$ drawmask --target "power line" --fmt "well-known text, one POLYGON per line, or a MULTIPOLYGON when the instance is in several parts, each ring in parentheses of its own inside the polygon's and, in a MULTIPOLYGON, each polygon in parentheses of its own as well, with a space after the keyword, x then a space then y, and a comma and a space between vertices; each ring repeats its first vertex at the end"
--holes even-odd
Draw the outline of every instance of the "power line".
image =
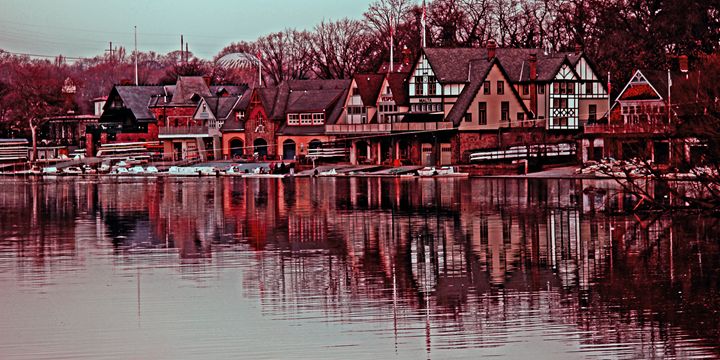
POLYGON ((61 55, 62 54, 55 55, 37 54, 29 53, 15 52, 3 50, 0 50, 0 54, 5 53, 6 53, 19 56, 38 57, 45 58, 54 58, 61 57, 65 59, 78 60, 89 60, 93 58, 83 57, 77 57, 61 55))

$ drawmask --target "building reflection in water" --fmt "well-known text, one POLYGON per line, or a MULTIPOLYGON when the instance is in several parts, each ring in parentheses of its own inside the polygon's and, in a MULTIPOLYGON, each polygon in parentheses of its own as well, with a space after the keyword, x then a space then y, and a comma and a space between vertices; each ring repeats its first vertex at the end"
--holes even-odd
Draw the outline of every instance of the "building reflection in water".
POLYGON ((116 257, 155 251, 176 251, 180 264, 211 265, 236 253, 253 253, 252 262, 243 267, 244 296, 260 299, 263 314, 276 318, 320 318, 331 323, 372 323, 391 316, 395 340, 418 335, 411 328, 420 320, 427 352, 436 347, 497 347, 515 331, 535 322, 574 325, 589 350, 595 345, 612 344, 607 353, 681 357, 708 350, 717 355, 720 304, 717 229, 719 220, 694 214, 618 214, 626 201, 611 182, 574 180, 416 180, 370 178, 273 180, 215 178, 178 180, 133 180, 16 182, 0 189, 0 255, 17 257, 15 263, 0 262, 0 271, 18 266, 20 273, 40 280, 58 262, 84 262, 77 249, 97 243, 109 245, 116 257))

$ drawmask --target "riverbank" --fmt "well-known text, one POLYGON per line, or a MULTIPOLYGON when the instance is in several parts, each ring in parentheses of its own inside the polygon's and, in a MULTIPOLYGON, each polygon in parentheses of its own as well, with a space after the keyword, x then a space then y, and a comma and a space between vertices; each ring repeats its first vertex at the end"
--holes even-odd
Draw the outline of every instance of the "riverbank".
MULTIPOLYGON (((297 177, 386 177, 469 178, 502 178, 531 179, 535 178, 554 179, 620 179, 624 177, 600 172, 585 172, 579 166, 570 165, 549 167, 539 171, 523 174, 516 164, 467 165, 436 167, 429 167, 409 165, 403 166, 328 164, 312 167, 279 162, 240 163, 229 161, 218 161, 180 165, 173 165, 168 163, 124 164, 120 166, 105 167, 99 166, 102 162, 85 159, 77 163, 70 162, 50 167, 45 167, 40 170, 0 171, 0 176, 69 177, 206 177, 276 178, 297 177)), ((679 181, 693 181, 699 179, 691 173, 687 174, 670 174, 664 179, 679 181)), ((635 179, 650 176, 630 175, 635 179)))

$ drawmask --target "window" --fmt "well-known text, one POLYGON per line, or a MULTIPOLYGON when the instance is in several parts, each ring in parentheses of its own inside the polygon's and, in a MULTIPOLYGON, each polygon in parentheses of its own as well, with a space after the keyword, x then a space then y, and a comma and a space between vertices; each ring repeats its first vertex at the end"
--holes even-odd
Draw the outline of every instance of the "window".
POLYGON ((288 114, 288 125, 298 125, 299 123, 299 114, 288 114))
POLYGON ((435 95, 436 93, 437 85, 436 78, 433 76, 429 76, 428 79, 428 94, 431 95, 435 95))
POLYGON ((506 122, 510 120, 509 115, 510 110, 509 107, 509 102, 501 102, 501 121, 506 122))
POLYGON ((472 120, 472 114, 468 113, 465 113, 464 118, 465 122, 471 122, 472 120))
POLYGON ((590 106, 589 104, 588 119, 590 121, 595 121, 597 118, 597 105, 591 104, 590 106))
POLYGON ((559 94, 561 93, 560 88, 560 83, 553 83, 553 93, 555 94, 559 94))
POLYGON ((381 113, 390 112, 395 112, 397 111, 396 106, 397 105, 383 104, 379 106, 379 110, 381 113))
POLYGON ((485 102, 479 102, 478 107, 478 112, 479 124, 482 125, 487 125, 487 103, 485 102))
POLYGON ((354 87, 352 90, 352 94, 353 96, 357 96, 360 95, 359 89, 358 87, 354 87))
POLYGON ((530 86, 526 84, 522 86, 522 89, 523 95, 529 95, 530 91, 530 86))
POLYGON ((312 113, 313 125, 323 125, 324 123, 324 113, 314 113, 313 115, 312 113))
POLYGON ((387 86, 385 92, 385 94, 389 95, 391 94, 391 90, 390 86, 387 86))
POLYGON ((523 122, 525 119, 525 113, 523 112, 518 112, 517 115, 517 119, 519 122, 523 122))
POLYGON ((575 83, 569 82, 571 83, 567 83, 567 94, 575 94, 575 83))
POLYGON ((414 95, 422 95, 423 89, 423 77, 421 76, 415 76, 415 88, 414 95))
POLYGON ((489 95, 491 94, 490 85, 491 87, 490 81, 485 81, 483 84, 483 94, 485 95, 489 95))
POLYGON ((497 94, 499 95, 503 95, 504 93, 504 81, 497 81, 497 94))
POLYGON ((365 112, 365 107, 361 106, 348 106, 347 109, 347 114, 350 115, 357 115, 364 114, 365 112))
POLYGON ((537 84, 536 86, 537 90, 538 95, 539 94, 543 94, 545 93, 545 89, 544 85, 540 84, 537 84))
POLYGON ((585 85, 585 93, 588 95, 592 95, 594 94, 594 90, 593 83, 591 82, 586 82, 585 85))
POLYGON ((300 124, 303 125, 311 125, 312 121, 312 114, 301 114, 300 117, 300 124))

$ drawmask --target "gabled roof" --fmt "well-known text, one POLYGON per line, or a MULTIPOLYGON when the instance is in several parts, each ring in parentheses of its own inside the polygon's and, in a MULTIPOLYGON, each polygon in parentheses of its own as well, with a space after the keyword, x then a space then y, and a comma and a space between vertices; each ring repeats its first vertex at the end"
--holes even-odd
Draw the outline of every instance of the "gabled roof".
POLYGON ((213 97, 203 98, 201 102, 198 104, 198 108, 195 113, 196 114, 200 107, 203 103, 207 105, 209 111, 213 114, 216 119, 226 119, 230 115, 236 104, 239 100, 239 97, 235 96, 227 96, 223 97, 213 97))
POLYGON ((337 90, 341 90, 345 89, 349 86, 350 80, 344 79, 333 79, 329 80, 319 79, 314 80, 289 80, 285 82, 291 91, 295 91, 304 90, 329 90, 333 89, 337 90))
MULTIPOLYGON (((447 116, 447 120, 454 123, 455 127, 459 125, 468 109, 477 95, 483 83, 493 67, 497 66, 505 78, 509 81, 509 76, 497 58, 493 58, 491 61, 483 60, 472 61, 472 70, 470 73, 470 83, 466 85, 447 116)), ((522 106, 524 113, 530 113, 514 86, 508 83, 508 87, 511 90, 516 100, 522 106)))
POLYGON ((172 99, 171 104, 176 105, 196 104, 198 102, 194 98, 201 97, 212 97, 213 95, 203 77, 197 76, 180 76, 177 81, 172 99))
MULTIPOLYGON (((123 103, 124 107, 131 111, 136 120, 141 121, 154 121, 155 117, 148 107, 151 97, 165 93, 162 86, 153 86, 115 85, 108 99, 112 99, 113 96, 119 96, 123 103)), ((105 110, 109 109, 112 105, 112 101, 108 101, 105 106, 105 110)))
POLYGON ((396 105, 401 106, 407 106, 409 103, 409 97, 407 80, 409 75, 408 73, 392 73, 387 76, 388 83, 391 89, 396 105))
POLYGON ((362 101, 365 106, 375 106, 384 80, 385 76, 381 74, 358 74, 353 77, 353 79, 356 84, 362 101))
MULTIPOLYGON (((338 100, 342 94, 346 94, 351 80, 290 80, 282 83, 276 87, 257 89, 263 105, 268 113, 269 118, 277 120, 285 120, 285 115, 289 112, 308 112, 321 111, 325 110, 328 115, 339 102, 338 100)), ((326 114, 326 123, 328 122, 328 117, 326 114)))
POLYGON ((668 96, 668 71, 640 69, 635 71, 632 76, 618 96, 617 101, 646 100, 662 100, 666 102, 670 98, 673 111, 679 116, 686 116, 689 114, 701 114, 705 112, 704 105, 709 100, 708 95, 699 90, 703 87, 698 84, 704 81, 716 81, 713 79, 707 79, 702 77, 697 73, 687 73, 671 72, 670 75, 672 85, 668 96), (634 82, 634 78, 644 78, 645 82, 634 82))
POLYGON ((280 120, 284 119, 284 108, 287 101, 287 91, 281 91, 279 87, 272 87, 270 88, 262 88, 256 89, 258 95, 262 105, 270 119, 280 120))
MULTIPOLYGON (((583 55, 570 52, 561 52, 545 54, 542 49, 496 48, 495 56, 498 60, 512 82, 529 81, 530 67, 529 61, 531 54, 535 54, 537 59, 537 71, 538 81, 551 81, 565 60, 573 67, 583 55)), ((487 48, 424 48, 423 50, 437 79, 442 83, 461 83, 468 82, 468 73, 472 71, 470 64, 481 60, 487 61, 488 53, 487 48)))
POLYGON ((252 89, 247 88, 240 96, 240 98, 235 107, 233 110, 238 111, 245 111, 250 103, 250 99, 252 94, 252 89))
POLYGON ((447 119, 457 125, 462 119, 478 93, 484 81, 494 64, 498 64, 497 58, 490 61, 483 59, 474 61, 472 63, 470 75, 470 83, 466 85, 448 114, 447 119))
POLYGON ((293 91, 289 94, 287 106, 285 110, 286 113, 296 113, 319 112, 323 112, 329 110, 338 99, 343 90, 306 90, 304 91, 293 91))

